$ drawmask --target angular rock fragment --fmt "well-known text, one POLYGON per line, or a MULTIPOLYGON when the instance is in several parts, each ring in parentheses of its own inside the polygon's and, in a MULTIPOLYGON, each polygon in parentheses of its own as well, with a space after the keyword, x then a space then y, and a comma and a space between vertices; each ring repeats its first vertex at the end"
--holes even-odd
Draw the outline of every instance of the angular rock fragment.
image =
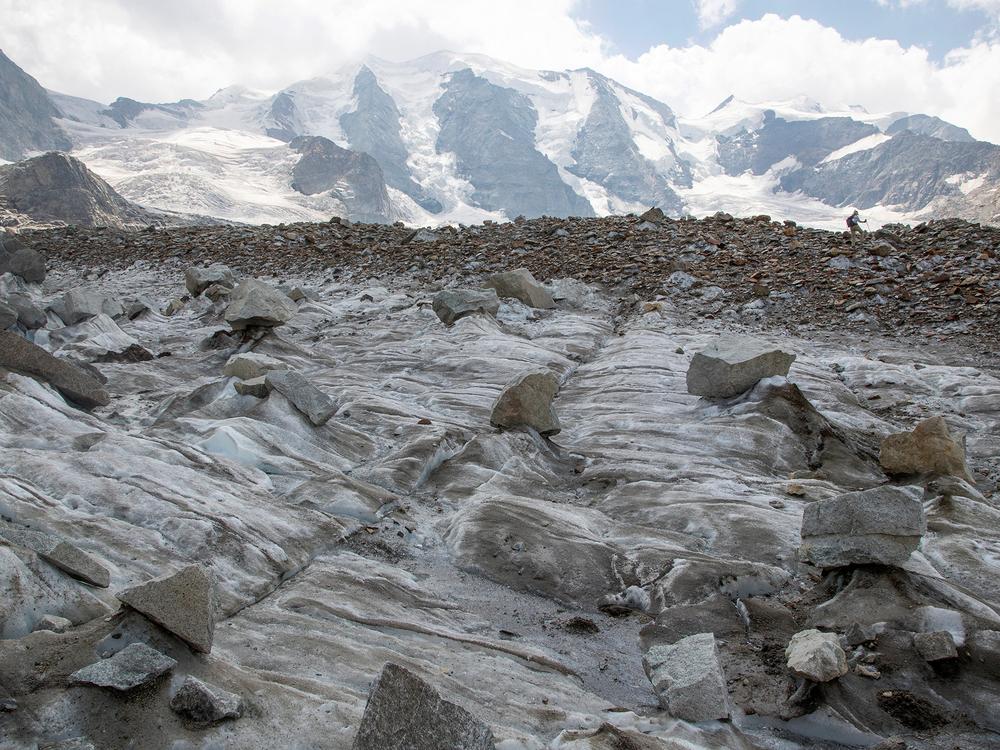
POLYGON ((162 314, 167 317, 172 317, 183 309, 185 305, 184 299, 175 298, 168 303, 163 309, 162 314))
POLYGON ((150 682, 174 668, 178 662, 143 643, 131 643, 111 657, 94 663, 77 671, 70 675, 70 682, 78 684, 86 684, 109 688, 120 691, 128 691, 150 682))
POLYGON ((241 395, 247 395, 262 399, 268 397, 270 390, 264 375, 259 377, 237 381, 234 386, 235 390, 241 395))
POLYGON ((491 729, 463 708, 441 698, 433 687, 403 667, 389 662, 372 686, 362 719, 352 746, 354 750, 495 750, 495 744, 491 729))
POLYGON ((896 488, 887 486, 864 491, 847 493, 835 498, 814 501, 806 506, 803 513, 801 532, 802 543, 799 550, 800 559, 825 569, 858 564, 873 564, 896 565, 903 563, 918 546, 927 526, 921 501, 896 488))
POLYGON ((550 309, 555 307, 555 303, 551 295, 533 276, 527 269, 522 268, 512 271, 498 273, 491 276, 484 286, 494 289, 499 297, 514 298, 533 308, 550 309))
POLYGON ((261 377, 271 370, 283 370, 288 369, 287 365, 281 361, 267 355, 248 352, 234 355, 229 359, 224 367, 224 375, 231 377, 236 377, 242 380, 248 380, 261 377))
POLYGON ((14 236, 0 233, 0 274, 11 273, 30 283, 40 283, 45 280, 46 272, 45 258, 37 251, 26 246, 14 236))
POLYGON ((928 662, 941 661, 939 660, 956 658, 958 654, 953 636, 948 630, 928 633, 916 633, 913 637, 914 646, 923 659, 928 662))
POLYGON ((213 264, 207 267, 191 267, 185 270, 185 285, 188 291, 192 296, 197 297, 209 287, 215 284, 233 289, 236 285, 236 280, 233 271, 228 267, 222 264, 213 264))
POLYGON ((690 394, 714 398, 732 398, 750 389, 761 379, 776 376, 786 376, 796 356, 776 349, 769 349, 758 343, 744 339, 728 338, 716 342, 693 356, 686 377, 687 389, 690 394))
POLYGON ((45 614, 36 623, 33 630, 36 632, 45 630, 57 633, 62 633, 71 628, 73 625, 72 621, 66 618, 49 614, 45 614))
POLYGON ((69 290, 60 298, 48 306, 67 325, 74 325, 103 313, 113 318, 124 314, 124 307, 117 301, 107 297, 92 289, 82 287, 69 290))
POLYGON ((146 312, 158 309, 156 303, 147 296, 141 296, 130 302, 126 309, 126 317, 131 320, 135 319, 146 312))
POLYGON ((265 378, 266 385, 269 390, 277 391, 290 401, 297 409, 307 416, 311 423, 317 427, 325 424, 336 412, 339 405, 325 393, 313 385, 300 374, 293 370, 271 370, 266 373, 265 378))
POLYGON ((791 639, 785 651, 785 655, 788 668, 795 674, 815 682, 826 682, 840 677, 849 672, 845 652, 841 647, 837 635, 833 633, 825 633, 815 629, 797 632, 791 639))
POLYGON ((484 290, 450 289, 439 292, 433 299, 432 308, 442 322, 448 325, 452 325, 459 319, 472 314, 480 313, 495 317, 499 309, 499 299, 494 289, 484 290))
POLYGON ((659 208, 654 206, 639 216, 641 221, 646 222, 658 223, 664 221, 666 217, 663 211, 659 208))
POLYGON ((48 383, 68 399, 85 408, 108 405, 110 398, 101 383, 78 367, 63 359, 56 358, 43 349, 14 333, 7 331, 0 331, 0 368, 22 373, 48 383))
POLYGON ((912 432, 892 434, 882 440, 879 459, 884 471, 891 475, 901 475, 930 473, 959 477, 969 481, 973 481, 966 465, 964 445, 952 435, 943 417, 937 416, 920 422, 912 432))
POLYGON ((17 322, 26 330, 34 330, 45 327, 47 320, 44 310, 31 301, 27 295, 19 294, 10 294, 5 303, 16 312, 17 322))
POLYGON ((116 594, 117 598, 185 641, 196 651, 207 653, 211 651, 214 632, 214 608, 212 580, 209 573, 201 565, 190 565, 175 573, 149 581, 116 594))
POLYGON ((695 722, 729 718, 730 706, 725 677, 721 665, 716 641, 713 633, 701 633, 683 638, 672 645, 659 645, 651 647, 646 653, 643 660, 644 669, 659 697, 660 705, 673 716, 682 720, 695 722))
POLYGON ((553 399, 559 389, 559 381, 552 372, 547 370, 526 373, 518 376, 504 388, 493 404, 490 421, 493 426, 503 428, 511 428, 523 426, 531 427, 544 436, 554 435, 561 431, 561 426, 553 405, 553 399))
POLYGON ((259 280, 249 279, 242 282, 231 295, 231 300, 223 317, 235 331, 251 327, 275 327, 286 323, 296 313, 297 307, 289 298, 273 287, 259 280))
POLYGON ((74 578, 95 586, 106 588, 110 585, 110 572, 97 559, 70 543, 52 534, 16 527, 0 520, 0 537, 10 543, 32 550, 43 559, 74 578))
POLYGON ((212 724, 228 719, 240 718, 243 711, 243 700, 237 695, 202 681, 192 676, 187 676, 182 684, 170 701, 170 708, 176 713, 198 724, 212 724))

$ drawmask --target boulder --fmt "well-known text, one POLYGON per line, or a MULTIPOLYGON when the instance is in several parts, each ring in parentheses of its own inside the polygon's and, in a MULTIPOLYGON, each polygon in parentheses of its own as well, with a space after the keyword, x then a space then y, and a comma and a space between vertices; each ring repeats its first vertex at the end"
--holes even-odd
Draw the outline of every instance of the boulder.
POLYGON ((287 399, 300 411, 307 416, 311 423, 317 427, 325 424, 336 412, 339 407, 337 403, 294 370, 269 370, 264 377, 268 389, 278 392, 287 399))
POLYGON ((233 291, 233 287, 227 286, 220 284, 213 284, 204 290, 203 295, 214 303, 218 303, 225 299, 231 297, 233 291))
POLYGON ((151 682, 177 665, 176 661, 145 644, 136 642, 128 645, 109 658, 92 664, 77 671, 70 675, 70 682, 78 684, 86 684, 109 688, 120 691, 128 691, 151 682))
POLYGON ((873 564, 898 565, 906 561, 917 547, 926 529, 926 521, 921 501, 894 487, 884 486, 864 491, 847 493, 834 498, 813 501, 804 508, 801 529, 800 559, 825 569, 857 564, 873 564))
POLYGON ((167 317, 171 317, 182 310, 185 305, 185 301, 179 298, 175 298, 168 303, 163 309, 162 314, 167 317))
POLYGON ((262 399, 267 397, 270 392, 264 375, 259 377, 237 381, 234 386, 235 390, 241 395, 247 395, 262 399))
POLYGON ((664 221, 666 217, 663 211, 659 208, 654 206, 639 216, 640 221, 645 222, 659 223, 664 221))
POLYGON ((46 265, 44 256, 37 251, 24 245, 21 241, 11 235, 0 234, 0 276, 4 273, 11 273, 30 283, 41 283, 46 278, 46 265))
POLYGON ((284 324, 295 314, 297 307, 289 298, 273 287, 257 279, 249 279, 242 282, 234 291, 223 318, 235 331, 251 327, 273 327, 284 324))
POLYGON ((106 297, 95 290, 81 287, 69 290, 62 297, 50 304, 49 309, 56 313, 66 325, 74 325, 103 313, 113 318, 124 314, 124 307, 117 301, 106 297))
POLYGON ((696 722, 729 718, 730 705, 725 676, 721 666, 716 640, 712 633, 700 633, 683 638, 672 645, 657 645, 650 648, 643 657, 643 666, 660 699, 660 705, 674 717, 686 721, 696 722))
POLYGON ((513 271, 497 273, 491 276, 484 286, 494 289, 499 297, 506 298, 515 298, 532 308, 549 309, 555 307, 555 303, 551 295, 533 276, 527 269, 522 268, 513 271))
POLYGON ((18 320, 18 315, 17 311, 2 300, 0 300, 0 330, 5 330, 14 326, 18 320))
POLYGON ((914 634, 913 638, 914 646, 922 658, 928 662, 957 658, 958 654, 954 639, 950 631, 936 631, 938 632, 918 633, 914 634))
POLYGON ((226 376, 247 380, 263 377, 268 371, 289 369, 286 364, 272 357, 262 354, 248 352, 234 355, 227 361, 224 367, 224 372, 226 376))
POLYGON ((353 750, 489 750, 495 750, 495 742, 490 728, 463 708, 442 698, 433 687, 403 667, 389 662, 372 685, 364 713, 352 746, 353 750))
POLYGON ((50 614, 46 614, 39 618, 34 627, 33 631, 51 631, 57 633, 62 633, 71 628, 73 625, 72 621, 66 618, 50 614))
POLYGON ((776 376, 785 376, 795 359, 795 355, 767 347, 757 342, 745 339, 727 338, 718 341, 694 355, 687 372, 686 380, 688 393, 711 398, 731 398, 749 390, 761 379, 776 376))
POLYGON ((153 300, 146 296, 141 296, 130 302, 126 309, 126 315, 128 319, 133 320, 147 312, 157 310, 158 306, 153 300))
POLYGON ((484 290, 450 289, 439 292, 434 298, 432 304, 433 309, 441 321, 447 325, 453 325, 459 318, 478 313, 495 317, 499 309, 499 299, 494 289, 484 290))
POLYGON ((55 535, 19 527, 0 521, 0 537, 8 542, 34 551, 40 557, 74 578, 98 587, 107 588, 110 584, 110 574, 107 568, 97 559, 70 543, 55 535))
POLYGON ((64 397, 85 408, 108 405, 110 398, 99 381, 78 367, 63 359, 56 358, 43 349, 14 333, 7 331, 0 331, 0 368, 18 372, 46 382, 60 392, 64 397))
POLYGON ((493 426, 504 428, 527 426, 534 429, 544 436, 560 433, 561 427, 553 405, 553 399, 559 389, 559 381, 551 371, 546 370, 521 374, 506 386, 493 404, 490 421, 493 426))
POLYGON ((189 675, 171 699, 170 708, 176 713, 197 724, 213 724, 228 719, 240 718, 243 711, 243 702, 239 696, 207 683, 189 675))
POLYGON ((788 668, 795 674, 815 682, 827 682, 845 675, 848 671, 846 655, 840 644, 836 634, 822 632, 814 628, 794 634, 785 650, 785 655, 788 668))
POLYGON ((223 264, 213 264, 207 267, 191 267, 185 270, 185 285, 188 291, 192 296, 197 297, 208 288, 213 285, 217 285, 231 289, 236 286, 236 280, 233 271, 223 264))
POLYGON ((214 608, 212 580, 207 570, 199 565, 190 565, 177 572, 130 588, 116 594, 117 598, 188 643, 196 651, 207 653, 211 651, 214 632, 214 608))
MULTIPOLYGON (((36 330, 44 327, 48 321, 44 311, 38 306, 26 295, 14 293, 8 296, 6 303, 16 314, 18 323, 26 330, 36 330)), ((4 328, 0 324, 0 329, 4 328)))
POLYGON ((937 416, 920 422, 913 431, 889 435, 881 443, 880 462, 884 471, 889 475, 933 474, 956 476, 971 482, 972 478, 966 465, 964 443, 952 435, 943 417, 937 416))

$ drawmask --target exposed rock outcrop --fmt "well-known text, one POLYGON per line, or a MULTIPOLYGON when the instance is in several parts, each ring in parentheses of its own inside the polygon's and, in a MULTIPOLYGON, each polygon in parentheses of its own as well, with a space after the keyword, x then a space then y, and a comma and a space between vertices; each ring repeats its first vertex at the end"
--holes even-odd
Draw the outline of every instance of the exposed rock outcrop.
POLYGON ((28 152, 46 150, 68 150, 72 145, 67 135, 54 121, 61 114, 46 92, 38 82, 15 64, 0 50, 0 159, 14 161, 23 158, 28 152))

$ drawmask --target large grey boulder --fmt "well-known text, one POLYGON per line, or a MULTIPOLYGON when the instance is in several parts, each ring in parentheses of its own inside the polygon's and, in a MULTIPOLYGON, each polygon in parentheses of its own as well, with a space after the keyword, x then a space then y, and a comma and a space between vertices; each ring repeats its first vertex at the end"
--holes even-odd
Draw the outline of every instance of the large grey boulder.
POLYGON ((293 370, 270 370, 265 373, 265 382, 268 389, 279 392, 287 399, 300 411, 307 416, 311 423, 317 427, 325 424, 337 412, 338 404, 326 394, 313 385, 300 374, 293 370))
MULTIPOLYGON (((9 295, 6 300, 6 304, 13 309, 17 317, 17 322, 27 330, 34 330, 45 327, 47 321, 45 312, 26 295, 14 293, 9 295)), ((0 324, 0 329, 5 328, 0 324)))
POLYGON ((527 269, 522 268, 513 271, 503 272, 492 275, 484 286, 494 289, 499 297, 514 298, 533 308, 548 309, 555 307, 555 303, 551 295, 533 276, 527 269))
POLYGON ((721 666, 716 640, 712 633, 700 633, 683 638, 672 645, 655 645, 646 652, 643 661, 644 668, 659 697, 661 706, 676 718, 691 722, 725 719, 730 716, 730 705, 724 672, 721 666))
POLYGON ((448 325, 453 325, 458 319, 477 313, 489 315, 495 317, 499 309, 499 299, 494 289, 482 290, 454 289, 440 291, 433 299, 432 308, 442 322, 448 325))
POLYGON ((275 327, 285 323, 296 313, 297 307, 288 297, 272 286, 256 279, 249 279, 240 283, 231 296, 231 300, 223 317, 235 331, 251 327, 275 327))
POLYGON ((240 718, 243 711, 243 700, 237 695, 202 681, 189 675, 171 699, 170 708, 176 713, 197 724, 213 724, 228 719, 240 718))
POLYGON ((814 629, 797 632, 791 639, 785 651, 787 666, 795 674, 815 682, 827 682, 840 677, 848 672, 846 654, 840 645, 838 636, 834 633, 827 633, 814 629))
POLYGON ((553 400, 559 388, 559 381, 551 371, 537 371, 521 374, 506 386, 494 402, 491 413, 491 425, 502 428, 511 428, 523 426, 531 427, 544 436, 556 434, 562 429, 553 405, 553 400))
POLYGON ((31 283, 41 283, 46 278, 46 265, 44 256, 37 251, 24 245, 15 237, 0 233, 0 275, 8 272, 20 277, 25 281, 31 283))
POLYGON ((825 569, 857 564, 875 564, 898 565, 904 562, 917 547, 926 529, 926 521, 921 501, 894 487, 886 486, 863 491, 847 493, 834 498, 814 501, 804 508, 801 533, 800 559, 825 569))
POLYGON ((215 284, 232 289, 236 284, 236 279, 232 269, 222 264, 213 264, 207 267, 191 267, 185 270, 185 286, 192 296, 197 297, 209 287, 215 284))
POLYGON ((966 457, 963 442, 952 435, 943 417, 937 416, 925 420, 916 425, 913 431, 889 435, 882 441, 880 449, 880 462, 884 471, 889 475, 934 474, 959 477, 968 481, 973 481, 966 464, 966 457))
POLYGON ((43 349, 10 331, 0 331, 0 369, 5 369, 25 374, 48 383, 68 399, 85 408, 108 405, 110 398, 100 382, 80 368, 65 360, 54 357, 43 349))
POLYGON ((124 309, 121 303, 116 300, 106 297, 93 289, 81 287, 67 291, 61 298, 50 304, 49 308, 58 315, 66 325, 74 325, 103 313, 113 318, 124 314, 124 309))
POLYGON ((212 579, 206 569, 199 565, 190 565, 175 573, 149 581, 116 594, 117 598, 185 641, 196 651, 207 653, 211 651, 214 634, 215 611, 212 579))
POLYGON ((226 363, 223 370, 226 376, 247 380, 263 377, 269 370, 289 369, 287 365, 283 362, 267 355, 250 352, 234 354, 226 363))
POLYGON ((148 683, 174 668, 178 664, 175 660, 142 643, 131 643, 109 658, 95 663, 81 669, 70 675, 70 681, 77 684, 86 684, 109 688, 120 691, 128 691, 148 683))
POLYGON ((490 728, 463 708, 442 698, 433 687, 403 667, 389 662, 372 685, 363 716, 352 746, 353 750, 463 750, 495 750, 495 742, 490 728))
POLYGON ((70 543, 55 535, 18 527, 0 520, 0 538, 10 543, 32 550, 40 557, 74 578, 95 586, 106 588, 110 585, 110 574, 107 568, 97 559, 70 543))
POLYGON ((776 376, 785 376, 795 359, 795 355, 767 347, 751 340, 729 338, 718 341, 694 355, 687 372, 686 382, 688 393, 711 398, 730 398, 738 395, 753 387, 761 379, 776 376))

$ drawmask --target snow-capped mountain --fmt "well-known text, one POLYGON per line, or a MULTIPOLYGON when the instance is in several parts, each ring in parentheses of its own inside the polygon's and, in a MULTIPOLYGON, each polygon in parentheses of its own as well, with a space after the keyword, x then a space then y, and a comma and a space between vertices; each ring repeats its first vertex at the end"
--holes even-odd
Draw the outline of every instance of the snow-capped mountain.
MULTIPOLYGON (((257 223, 325 219, 334 214, 369 221, 401 221, 420 225, 546 215, 599 215, 639 211, 656 204, 669 214, 766 213, 812 225, 842 228, 844 215, 857 206, 877 223, 945 213, 986 221, 999 222, 1000 147, 974 140, 967 131, 933 117, 907 113, 871 114, 857 107, 826 108, 810 99, 752 104, 729 98, 711 113, 694 119, 678 117, 667 105, 589 69, 558 72, 527 70, 483 56, 441 52, 401 64, 374 59, 268 93, 230 86, 206 100, 153 105, 122 98, 106 105, 51 92, 47 98, 54 115, 35 99, 32 112, 68 138, 74 154, 126 198, 147 207, 257 223)), ((0 153, 27 155, 47 146, 14 140, 0 111, 0 153)), ((10 64, 21 76, 6 86, 23 88, 34 81, 10 64)))

